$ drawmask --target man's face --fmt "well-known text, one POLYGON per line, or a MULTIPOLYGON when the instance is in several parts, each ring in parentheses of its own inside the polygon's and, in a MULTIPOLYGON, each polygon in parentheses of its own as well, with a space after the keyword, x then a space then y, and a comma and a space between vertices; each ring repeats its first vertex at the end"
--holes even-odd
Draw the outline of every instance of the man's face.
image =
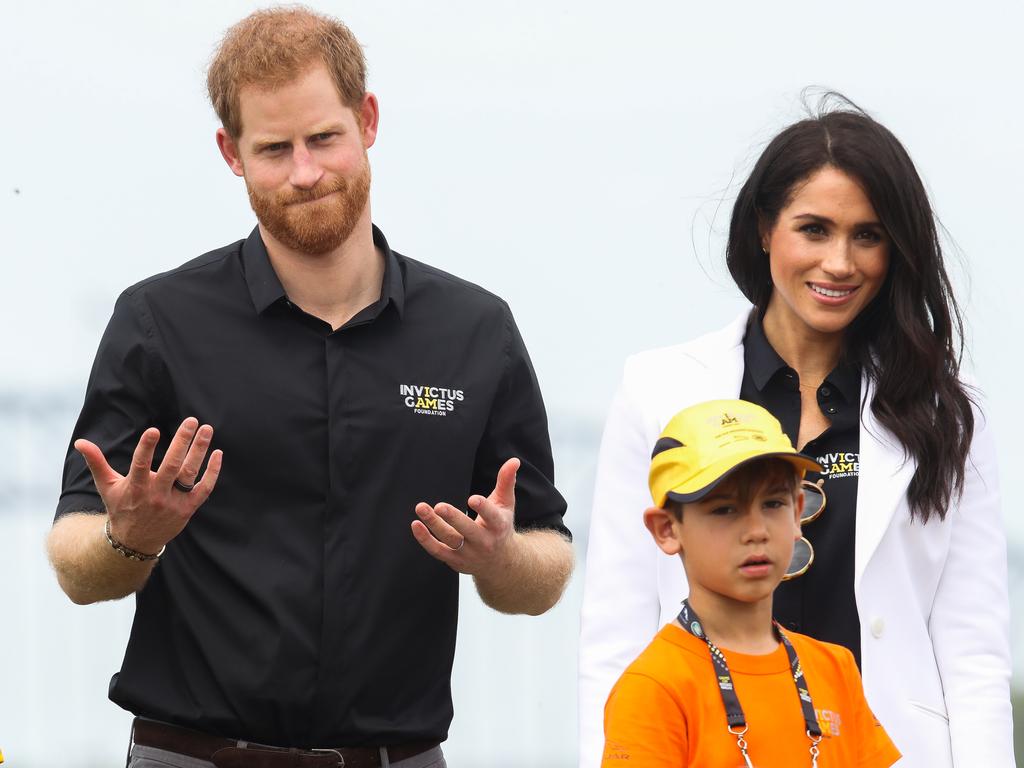
POLYGON ((217 139, 225 158, 236 174, 244 176, 251 204, 266 234, 288 248, 305 254, 318 255, 333 251, 346 241, 360 221, 369 218, 370 173, 366 151, 376 138, 377 104, 371 93, 365 97, 358 117, 342 100, 324 64, 315 64, 294 80, 273 90, 247 85, 239 94, 242 135, 233 141, 221 128, 217 139))

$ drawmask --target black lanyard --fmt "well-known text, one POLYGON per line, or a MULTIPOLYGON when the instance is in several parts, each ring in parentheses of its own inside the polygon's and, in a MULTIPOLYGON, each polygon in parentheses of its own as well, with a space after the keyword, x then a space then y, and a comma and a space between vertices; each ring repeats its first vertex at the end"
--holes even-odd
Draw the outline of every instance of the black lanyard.
MULTIPOLYGON (((687 632, 706 642, 711 656, 727 717, 727 726, 729 733, 737 737, 737 744, 748 768, 754 768, 747 753, 747 743, 744 737, 748 729, 745 716, 734 688, 733 680, 723 653, 705 634, 698 616, 685 599, 677 620, 687 632)), ((817 768, 818 744, 821 739, 821 730, 817 720, 811 698, 796 651, 778 624, 773 620, 773 630, 786 651, 806 726, 806 733, 811 742, 810 752, 812 768, 817 768)))

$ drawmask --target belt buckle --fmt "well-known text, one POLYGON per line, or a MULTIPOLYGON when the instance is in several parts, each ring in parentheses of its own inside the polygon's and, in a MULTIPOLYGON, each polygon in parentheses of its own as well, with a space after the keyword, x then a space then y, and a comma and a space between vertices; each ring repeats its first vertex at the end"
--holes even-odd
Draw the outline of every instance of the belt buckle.
POLYGON ((308 750, 314 753, 331 754, 335 755, 338 759, 337 768, 344 768, 345 762, 343 755, 337 749, 323 748, 316 748, 308 750))

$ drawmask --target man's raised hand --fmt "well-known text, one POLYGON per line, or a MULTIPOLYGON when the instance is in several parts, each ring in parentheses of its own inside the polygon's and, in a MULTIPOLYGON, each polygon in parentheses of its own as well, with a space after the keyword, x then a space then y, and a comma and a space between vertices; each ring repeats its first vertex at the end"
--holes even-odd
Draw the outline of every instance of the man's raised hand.
POLYGON ((222 450, 213 451, 201 480, 197 477, 212 440, 213 430, 209 424, 200 426, 197 419, 189 416, 178 428, 157 471, 152 470, 154 455, 160 435, 156 428, 149 428, 143 433, 135 450, 128 475, 121 475, 110 466, 99 447, 85 439, 76 439, 74 446, 86 461, 109 517, 111 534, 115 540, 136 551, 154 555, 181 531, 200 505, 206 501, 216 484, 222 464, 222 450))
POLYGON ((475 521, 452 505, 442 502, 432 506, 424 502, 417 504, 415 511, 419 519, 412 522, 412 533, 421 546, 434 557, 460 572, 480 576, 504 568, 511 555, 514 526, 515 491, 516 474, 520 465, 519 459, 513 458, 505 462, 498 472, 494 489, 488 497, 474 495, 469 498, 468 505, 477 515, 475 521))

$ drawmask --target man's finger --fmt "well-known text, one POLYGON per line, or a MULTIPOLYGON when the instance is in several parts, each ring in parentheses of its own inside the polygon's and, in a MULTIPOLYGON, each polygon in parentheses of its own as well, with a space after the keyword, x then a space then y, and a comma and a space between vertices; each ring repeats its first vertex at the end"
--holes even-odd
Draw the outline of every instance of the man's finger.
POLYGON ((127 476, 133 485, 141 487, 148 482, 152 466, 156 446, 160 436, 159 430, 151 427, 144 431, 134 451, 131 466, 127 476))
POLYGON ((193 500, 197 508, 205 502, 211 494, 218 480, 222 465, 223 453, 219 448, 212 453, 206 469, 200 481, 197 482, 189 495, 193 500))
POLYGON ((186 485, 191 485, 195 483, 204 459, 212 441, 213 429, 208 425, 202 425, 197 431, 183 463, 175 479, 186 485))
POLYGON ((456 554, 454 550, 436 539, 421 520, 414 520, 411 524, 412 533, 417 542, 431 555, 435 558, 454 568, 453 561, 456 554))
POLYGON ((508 508, 500 506, 491 499, 478 495, 474 495, 468 499, 468 505, 488 527, 493 527, 501 523, 507 513, 508 508))
POLYGON ((457 548, 461 546, 462 539, 473 540, 479 535, 479 529, 476 523, 462 511, 447 503, 439 503, 433 507, 434 513, 459 533, 463 537, 450 546, 457 548))
POLYGON ((157 472, 158 484, 169 486, 178 476, 199 425, 198 420, 193 417, 188 417, 181 424, 174 435, 157 472))
POLYGON ((512 458, 506 461, 498 471, 494 490, 488 497, 501 507, 513 508, 515 503, 515 485, 517 472, 520 466, 520 459, 512 458))
POLYGON ((420 519, 432 535, 448 548, 452 549, 461 548, 464 536, 436 513, 434 508, 427 504, 421 503, 416 506, 415 510, 420 519))
POLYGON ((103 491, 111 484, 121 479, 121 475, 111 468, 100 448, 92 442, 85 439, 79 439, 74 442, 75 449, 79 451, 88 466, 98 490, 103 491))

